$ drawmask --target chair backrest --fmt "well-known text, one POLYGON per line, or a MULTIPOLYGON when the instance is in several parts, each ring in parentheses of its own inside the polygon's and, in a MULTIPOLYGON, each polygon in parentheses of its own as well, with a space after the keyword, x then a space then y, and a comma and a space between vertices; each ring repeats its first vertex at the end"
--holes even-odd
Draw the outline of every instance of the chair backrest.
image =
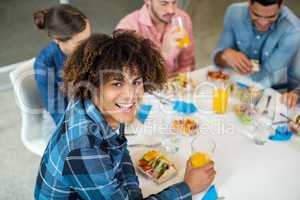
POLYGON ((47 141, 44 137, 45 135, 43 132, 43 113, 44 111, 42 102, 37 90, 37 88, 34 76, 34 71, 33 67, 34 59, 29 60, 16 64, 15 70, 10 73, 10 77, 15 93, 16 101, 21 111, 22 119, 21 138, 24 145, 35 154, 41 155, 44 151, 47 141))
POLYGON ((30 114, 41 114, 43 111, 43 107, 41 99, 38 93, 34 76, 34 71, 33 67, 34 59, 30 59, 30 60, 16 64, 16 69, 10 73, 10 78, 14 89, 16 94, 16 98, 18 105, 22 111, 22 112, 26 112, 30 114))

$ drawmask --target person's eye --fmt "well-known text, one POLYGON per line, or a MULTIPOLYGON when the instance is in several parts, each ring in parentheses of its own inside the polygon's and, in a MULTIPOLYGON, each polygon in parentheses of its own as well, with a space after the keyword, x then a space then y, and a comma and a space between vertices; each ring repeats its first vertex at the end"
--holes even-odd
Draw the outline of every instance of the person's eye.
POLYGON ((133 85, 137 85, 137 86, 142 84, 144 82, 142 81, 144 80, 140 79, 135 81, 134 80, 133 85))
POLYGON ((114 82, 111 84, 115 87, 121 87, 122 85, 122 83, 120 82, 114 82))

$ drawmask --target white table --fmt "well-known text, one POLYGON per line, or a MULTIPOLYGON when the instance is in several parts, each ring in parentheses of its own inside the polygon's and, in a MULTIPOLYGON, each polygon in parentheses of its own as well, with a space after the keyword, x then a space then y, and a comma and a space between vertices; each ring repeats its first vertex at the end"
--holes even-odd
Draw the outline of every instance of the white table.
MULTIPOLYGON (((214 156, 215 166, 217 173, 214 183, 218 191, 219 196, 225 196, 229 200, 264 200, 268 199, 273 200, 300 200, 300 141, 299 137, 293 137, 289 142, 274 142, 270 141, 262 146, 257 145, 242 133, 248 130, 246 126, 241 124, 231 111, 223 115, 209 114, 201 112, 194 115, 200 120, 200 130, 202 135, 208 135, 214 139, 216 143, 216 151, 214 156)), ((170 123, 174 114, 163 112, 164 107, 158 103, 158 100, 148 95, 145 99, 145 103, 152 103, 153 107, 144 125, 137 121, 127 130, 130 132, 140 133, 138 136, 128 136, 129 143, 134 143, 138 142, 151 143, 170 136, 166 134, 169 130, 170 123)), ((178 167, 179 173, 176 177, 163 184, 159 185, 144 177, 138 172, 140 183, 144 196, 156 193, 169 186, 175 183, 183 180, 186 161, 191 154, 190 145, 191 137, 183 137, 180 141, 180 151, 172 155, 168 155, 175 163, 178 167)), ((206 73, 208 68, 194 71, 191 75, 195 80, 205 80, 206 73)), ((133 148, 129 150, 134 161, 146 151, 146 149, 133 148)), ((231 78, 241 80, 250 84, 252 82, 235 74, 231 78)), ((201 199, 205 193, 193 196, 193 199, 201 199)), ((285 107, 277 102, 277 108, 281 109, 285 107)), ((273 93, 278 98, 279 96, 274 90, 273 93)))

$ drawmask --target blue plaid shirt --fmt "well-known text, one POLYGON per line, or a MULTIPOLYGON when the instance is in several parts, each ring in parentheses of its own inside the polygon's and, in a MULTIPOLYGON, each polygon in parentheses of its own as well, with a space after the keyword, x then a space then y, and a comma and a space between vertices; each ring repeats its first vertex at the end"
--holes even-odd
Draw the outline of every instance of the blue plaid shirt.
MULTIPOLYGON (((112 130, 105 121, 102 115, 91 101, 71 101, 62 120, 52 137, 46 149, 40 165, 35 188, 35 199, 45 200, 50 199, 60 200, 65 199, 112 200, 135 199, 143 199, 138 180, 131 160, 127 148, 127 142, 124 136, 124 125, 121 125, 118 131, 112 130)), ((186 183, 182 182, 168 188, 157 194, 151 195, 146 199, 153 199, 180 200, 191 199, 191 193, 186 183)))
MULTIPOLYGON (((259 60, 261 70, 250 77, 255 81, 259 82, 266 87, 269 87, 280 82, 286 81, 286 74, 289 69, 289 73, 293 68, 293 62, 297 51, 300 47, 300 20, 285 6, 282 7, 279 17, 273 24, 267 32, 258 32, 253 25, 251 19, 249 11, 249 6, 247 2, 243 3, 237 3, 232 5, 228 8, 224 18, 224 28, 216 47, 213 51, 213 59, 217 53, 227 48, 231 48, 242 52, 250 59, 259 60)), ((290 73, 288 74, 294 76, 290 73)))
POLYGON ((62 85, 63 81, 61 77, 61 72, 63 68, 66 57, 55 42, 51 42, 47 47, 42 50, 36 58, 34 64, 35 78, 37 83, 38 91, 42 99, 45 108, 50 114, 56 125, 58 124, 62 117, 67 106, 67 98, 64 96, 59 87, 62 85))

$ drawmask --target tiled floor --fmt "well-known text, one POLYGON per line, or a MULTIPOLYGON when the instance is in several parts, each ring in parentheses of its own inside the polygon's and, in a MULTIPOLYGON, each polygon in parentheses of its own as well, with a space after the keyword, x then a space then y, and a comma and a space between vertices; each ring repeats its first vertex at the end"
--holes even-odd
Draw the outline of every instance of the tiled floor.
MULTIPOLYGON (((32 154, 25 149, 20 139, 20 135, 21 119, 18 108, 14 100, 14 95, 12 89, 0 89, 0 170, 0 200, 16 200, 20 199, 25 200, 33 199, 32 193, 36 174, 40 158, 32 154)), ((0 31, 0 66, 12 63, 33 57, 48 41, 45 33, 37 31, 33 26, 31 17, 33 11, 48 5, 51 5, 58 1, 48 0, 28 0, 24 1, 18 0, 12 0, 8 1, 2 0, 0 3, 0 24, 2 25, 0 31)), ((232 2, 238 2, 233 0, 191 0, 191 4, 187 9, 192 18, 197 46, 197 67, 205 66, 210 64, 210 54, 211 50, 215 44, 222 26, 222 20, 225 9, 228 4, 232 2)), ((103 1, 95 0, 70 0, 74 5, 82 10, 92 20, 92 24, 95 32, 101 32, 110 33, 121 17, 132 10, 140 7, 142 0, 107 0, 103 1)), ((300 17, 300 7, 299 0, 286 0, 286 2, 300 17)))

